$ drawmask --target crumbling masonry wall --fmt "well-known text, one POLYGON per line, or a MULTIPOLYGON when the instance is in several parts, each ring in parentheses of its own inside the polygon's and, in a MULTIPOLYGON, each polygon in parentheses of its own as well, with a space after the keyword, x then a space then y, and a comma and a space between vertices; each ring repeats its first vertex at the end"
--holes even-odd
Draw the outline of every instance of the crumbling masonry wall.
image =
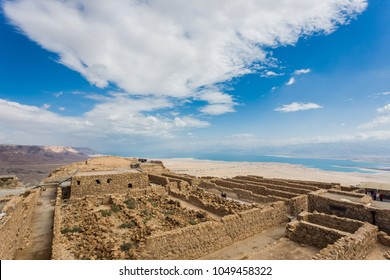
POLYGON ((366 258, 372 250, 374 246, 377 241, 377 236, 378 228, 374 226, 367 223, 363 223, 365 224, 354 233, 341 238, 333 244, 329 245, 325 248, 320 251, 313 259, 322 260, 362 260, 366 258))
POLYGON ((72 177, 71 188, 71 198, 78 198, 83 197, 87 195, 105 194, 122 193, 126 193, 133 189, 140 189, 148 187, 148 177, 146 173, 138 172, 123 172, 125 173, 109 174, 92 174, 88 176, 84 175, 76 175, 72 177))
POLYGON ((2 211, 7 214, 0 219, 0 259, 5 260, 10 260, 15 258, 17 250, 23 247, 24 243, 30 232, 30 228, 34 209, 37 201, 41 193, 41 189, 35 189, 28 192, 24 195, 14 197, 6 203, 2 211))
POLYGON ((256 208, 237 214, 225 216, 221 222, 208 222, 182 229, 180 229, 149 238, 146 243, 143 258, 148 259, 195 259, 230 245, 238 241, 243 240, 255 234, 280 224, 287 221, 287 206, 282 202, 278 202, 266 207, 262 209, 256 208))
POLYGON ((375 215, 375 225, 381 230, 389 234, 390 232, 390 209, 381 208, 377 208, 367 204, 358 203, 349 201, 343 201, 334 199, 321 195, 325 191, 319 191, 308 194, 309 211, 312 212, 316 211, 324 213, 366 222, 374 224, 373 215, 375 215))

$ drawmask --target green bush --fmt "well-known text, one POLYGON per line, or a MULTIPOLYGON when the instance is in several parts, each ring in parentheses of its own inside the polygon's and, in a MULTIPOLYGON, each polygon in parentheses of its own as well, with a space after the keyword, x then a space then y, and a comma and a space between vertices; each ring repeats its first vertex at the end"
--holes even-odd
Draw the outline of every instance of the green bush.
POLYGON ((111 216, 112 214, 113 213, 109 210, 100 210, 100 214, 101 213, 103 217, 111 216))
POLYGON ((122 208, 118 205, 115 205, 111 206, 111 211, 115 213, 119 212, 121 209, 122 208))

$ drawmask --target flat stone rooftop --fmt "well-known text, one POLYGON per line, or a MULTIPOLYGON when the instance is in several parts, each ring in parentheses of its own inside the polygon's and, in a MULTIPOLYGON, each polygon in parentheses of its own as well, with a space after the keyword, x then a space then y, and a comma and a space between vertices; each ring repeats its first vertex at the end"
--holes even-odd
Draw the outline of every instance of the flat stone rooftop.
POLYGON ((101 171, 82 172, 80 172, 75 174, 74 177, 89 176, 109 175, 117 175, 129 173, 141 173, 141 172, 135 169, 129 169, 127 170, 119 170, 101 171))

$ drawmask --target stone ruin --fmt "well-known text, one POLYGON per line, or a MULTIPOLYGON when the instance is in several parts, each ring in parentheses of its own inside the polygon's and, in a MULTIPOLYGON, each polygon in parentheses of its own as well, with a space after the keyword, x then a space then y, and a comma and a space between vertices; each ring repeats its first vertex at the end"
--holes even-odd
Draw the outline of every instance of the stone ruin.
MULTIPOLYGON (((365 259, 377 244, 390 247, 390 203, 374 201, 359 188, 332 183, 315 182, 269 178, 248 175, 231 178, 197 177, 170 172, 159 162, 122 161, 109 171, 103 163, 91 161, 78 165, 79 169, 69 166, 57 171, 49 178, 57 188, 57 198, 55 202, 52 250, 52 259, 197 259, 276 227, 285 226, 285 237, 297 246, 305 245, 316 250, 311 259, 365 259), (140 164, 133 168, 131 164, 140 164)), ((40 190, 15 201, 3 201, 2 208, 7 210, 8 226, 0 221, 0 234, 7 232, 18 232, 18 244, 22 245, 28 233, 27 226, 31 219, 31 213, 40 190)), ((14 253, 10 249, 13 239, 4 237, 0 252, 1 259, 12 259, 14 253)))

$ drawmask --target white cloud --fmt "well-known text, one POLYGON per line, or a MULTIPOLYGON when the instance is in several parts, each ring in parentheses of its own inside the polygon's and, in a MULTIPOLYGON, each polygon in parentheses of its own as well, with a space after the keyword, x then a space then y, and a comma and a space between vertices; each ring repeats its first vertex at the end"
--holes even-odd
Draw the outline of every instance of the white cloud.
POLYGON ((294 76, 295 75, 307 74, 311 72, 311 70, 309 69, 298 69, 300 70, 295 70, 294 72, 294 76))
MULTIPOLYGON (((99 87, 105 87, 110 83, 114 83, 125 92, 137 95, 167 96, 184 99, 189 98, 198 98, 199 89, 228 81, 234 78, 258 70, 258 65, 265 62, 267 55, 266 48, 295 44, 300 37, 321 33, 328 34, 366 9, 367 0, 324 0, 320 1, 304 0, 279 1, 253 0, 215 0, 211 2, 206 0, 190 1, 164 0, 141 1, 137 0, 96 1, 82 0, 24 0, 14 1, 2 0, 5 14, 9 20, 31 39, 46 49, 57 54, 59 62, 82 75, 91 83, 99 87)), ((211 103, 201 109, 202 112, 214 114, 234 111, 234 103, 211 103)))
POLYGON ((295 84, 296 81, 294 77, 291 77, 287 83, 286 84, 287 86, 291 86, 291 85, 295 84))
POLYGON ((51 105, 46 103, 44 104, 43 104, 42 108, 45 110, 49 109, 51 106, 51 105))
POLYGON ((64 107, 58 107, 58 110, 61 111, 65 111, 67 109, 64 107))
POLYGON ((230 112, 235 112, 234 105, 238 104, 234 101, 232 96, 228 94, 224 93, 221 92, 215 89, 209 89, 202 91, 199 95, 198 99, 201 100, 208 102, 208 105, 204 106, 199 109, 202 113, 213 115, 218 115, 230 112))
POLYGON ((390 104, 389 104, 377 109, 377 112, 381 114, 386 114, 388 115, 384 115, 378 116, 371 121, 370 121, 359 126, 359 128, 368 129, 374 128, 376 127, 385 125, 390 124, 390 104))
POLYGON ((213 115, 219 115, 230 112, 234 112, 235 110, 232 104, 210 104, 200 108, 200 110, 201 112, 206 114, 213 115))
POLYGON ((24 105, 19 103, 0 99, 0 131, 4 131, 4 136, 7 142, 12 143, 18 143, 25 138, 28 143, 44 144, 42 141, 67 145, 74 143, 77 145, 83 144, 89 146, 91 138, 96 142, 101 143, 112 144, 112 141, 128 139, 132 137, 143 137, 156 139, 173 137, 175 132, 180 130, 187 129, 205 127, 210 123, 198 119, 192 116, 182 116, 166 117, 158 114, 152 115, 147 112, 163 108, 172 108, 174 105, 163 99, 148 98, 139 100, 126 97, 113 97, 104 103, 98 104, 90 111, 79 117, 70 117, 57 114, 35 106, 24 105), (41 135, 45 135, 44 140, 41 135))
POLYGON ((274 111, 287 112, 293 112, 305 110, 318 109, 323 108, 323 106, 313 103, 305 103, 293 102, 293 103, 286 105, 282 105, 282 106, 275 109, 274 110, 274 111))
POLYGON ((386 92, 377 93, 377 95, 390 95, 390 91, 386 92))
POLYGON ((267 77, 265 78, 274 77, 285 75, 282 73, 276 73, 273 71, 266 71, 265 73, 261 74, 261 77, 267 77))
POLYGON ((371 121, 363 124, 358 127, 360 128, 367 129, 374 128, 376 127, 385 125, 390 124, 390 115, 386 115, 388 116, 381 116, 377 117, 371 121))
POLYGON ((377 109, 378 112, 381 113, 385 113, 390 112, 390 104, 388 104, 383 107, 377 109))

